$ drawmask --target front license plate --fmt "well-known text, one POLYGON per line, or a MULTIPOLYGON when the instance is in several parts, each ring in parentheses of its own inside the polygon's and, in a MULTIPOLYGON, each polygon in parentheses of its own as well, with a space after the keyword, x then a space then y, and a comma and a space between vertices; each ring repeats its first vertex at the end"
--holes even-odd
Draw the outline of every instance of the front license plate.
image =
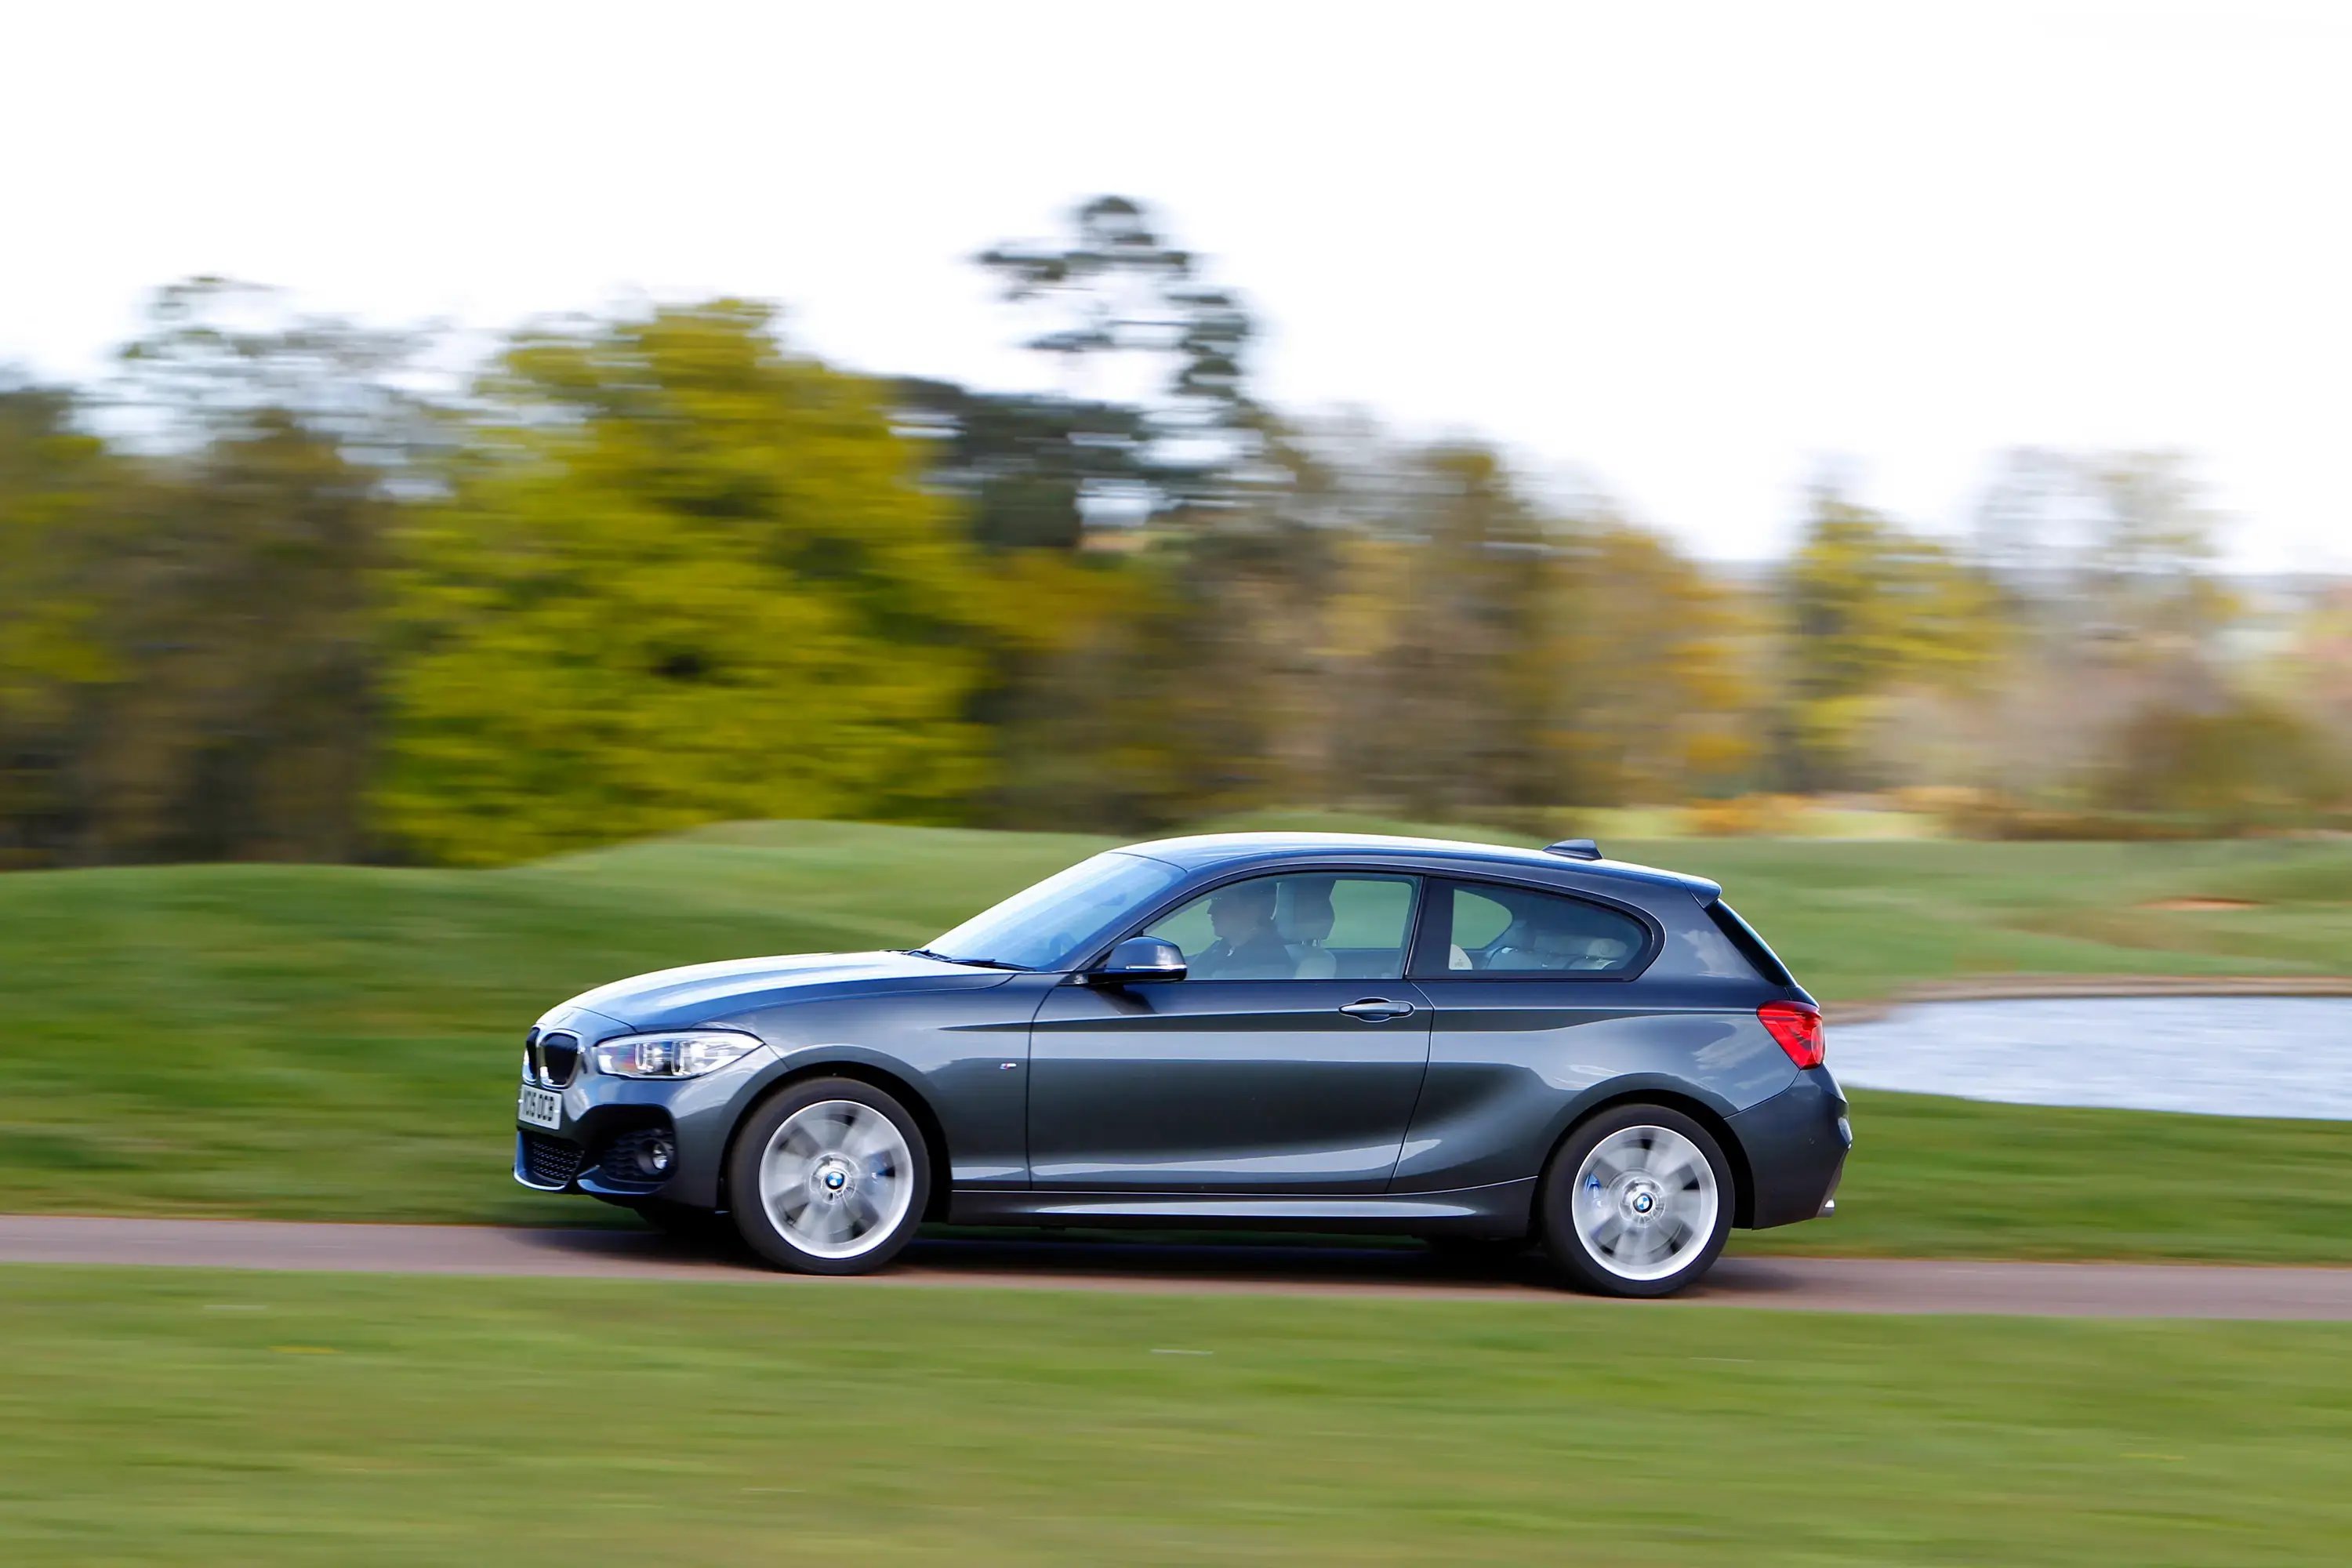
POLYGON ((558 1092, 524 1085, 520 1091, 517 1114, 520 1122, 546 1129, 558 1129, 562 1123, 562 1098, 558 1092))

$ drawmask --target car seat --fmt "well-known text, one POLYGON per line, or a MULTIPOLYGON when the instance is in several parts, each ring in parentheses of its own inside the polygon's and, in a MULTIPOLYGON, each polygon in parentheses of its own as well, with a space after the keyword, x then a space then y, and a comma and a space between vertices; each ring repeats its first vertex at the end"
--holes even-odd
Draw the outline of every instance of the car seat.
POLYGON ((1541 971, 1601 971, 1615 968, 1632 949, 1623 940, 1604 936, 1589 936, 1538 927, 1523 919, 1516 921, 1490 949, 1486 967, 1498 970, 1541 971))
POLYGON ((1339 969, 1336 956, 1324 946, 1333 929, 1336 920, 1329 880, 1306 881, 1288 881, 1281 890, 1290 895, 1277 916, 1277 928, 1295 963, 1294 979, 1320 979, 1336 977, 1339 969))

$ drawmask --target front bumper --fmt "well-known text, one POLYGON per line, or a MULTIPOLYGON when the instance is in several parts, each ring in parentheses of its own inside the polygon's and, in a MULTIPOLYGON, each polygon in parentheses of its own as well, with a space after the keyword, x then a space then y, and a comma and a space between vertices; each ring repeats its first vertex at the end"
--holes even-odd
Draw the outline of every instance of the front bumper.
POLYGON ((1833 1077, 1824 1067, 1803 1070, 1789 1089, 1730 1118, 1727 1123, 1748 1165, 1749 1189, 1738 1224, 1754 1228, 1772 1227, 1826 1215, 1834 1209, 1833 1200, 1853 1141, 1847 1104, 1833 1077))
POLYGON ((611 1135, 588 1135, 587 1142, 576 1142, 540 1128, 518 1125, 513 1174, 519 1184, 549 1193, 583 1193, 602 1197, 628 1200, 670 1195, 680 1172, 674 1132, 667 1121, 635 1122, 611 1135), (650 1174, 638 1154, 641 1150, 659 1151, 658 1174, 650 1174))
POLYGON ((634 1079, 599 1074, 583 1063, 572 1079, 558 1090, 562 1108, 559 1125, 551 1130, 518 1121, 512 1172, 515 1182, 540 1192, 583 1194, 622 1202, 655 1199, 697 1207, 718 1207, 728 1139, 745 1104, 776 1058, 764 1047, 724 1068, 698 1078, 671 1080, 634 1079), (658 1179, 646 1176, 633 1155, 640 1143, 656 1137, 667 1138, 674 1151, 668 1173, 658 1179))

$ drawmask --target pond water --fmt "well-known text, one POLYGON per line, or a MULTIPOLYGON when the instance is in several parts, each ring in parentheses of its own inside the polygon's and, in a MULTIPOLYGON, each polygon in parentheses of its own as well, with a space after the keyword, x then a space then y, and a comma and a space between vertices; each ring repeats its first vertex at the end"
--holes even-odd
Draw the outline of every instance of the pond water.
POLYGON ((1833 1024, 1829 1032, 1829 1065, 1843 1084, 2016 1103, 2128 1108, 2231 1115, 2352 1120, 2352 997, 2168 996, 1934 1002, 1908 1005, 1870 1023, 1833 1024))

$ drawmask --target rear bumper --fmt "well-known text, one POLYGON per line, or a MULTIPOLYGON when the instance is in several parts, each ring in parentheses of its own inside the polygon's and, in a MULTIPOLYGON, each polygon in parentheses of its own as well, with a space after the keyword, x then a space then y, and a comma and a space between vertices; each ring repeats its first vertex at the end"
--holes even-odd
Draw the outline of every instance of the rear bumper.
POLYGON ((1767 1228, 1811 1218, 1830 1213, 1852 1141, 1847 1105, 1832 1076, 1823 1067, 1804 1070, 1788 1089, 1728 1119, 1727 1127, 1738 1143, 1748 1167, 1750 1188, 1738 1222, 1751 1228, 1767 1228))

